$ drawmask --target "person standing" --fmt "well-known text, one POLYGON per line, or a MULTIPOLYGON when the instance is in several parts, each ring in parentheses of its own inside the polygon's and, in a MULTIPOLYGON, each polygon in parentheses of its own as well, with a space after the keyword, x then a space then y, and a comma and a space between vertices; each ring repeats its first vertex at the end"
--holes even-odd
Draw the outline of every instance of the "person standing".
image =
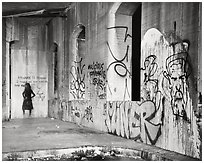
POLYGON ((33 110, 32 98, 35 97, 35 94, 31 88, 30 84, 28 83, 26 83, 25 86, 25 88, 22 94, 23 98, 24 98, 22 108, 23 112, 23 116, 25 114, 25 110, 29 110, 29 116, 31 116, 32 108, 33 110))

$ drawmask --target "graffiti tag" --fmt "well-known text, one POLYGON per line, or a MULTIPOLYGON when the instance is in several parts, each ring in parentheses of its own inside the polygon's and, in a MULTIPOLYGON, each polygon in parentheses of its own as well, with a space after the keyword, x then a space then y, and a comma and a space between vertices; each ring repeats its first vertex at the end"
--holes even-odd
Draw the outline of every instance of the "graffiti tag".
POLYGON ((70 83, 70 92, 75 99, 80 99, 84 98, 85 92, 85 81, 84 83, 85 78, 85 74, 83 73, 85 65, 86 64, 82 64, 82 59, 81 57, 80 61, 74 61, 75 65, 71 66, 71 68, 70 73, 73 79, 70 83))

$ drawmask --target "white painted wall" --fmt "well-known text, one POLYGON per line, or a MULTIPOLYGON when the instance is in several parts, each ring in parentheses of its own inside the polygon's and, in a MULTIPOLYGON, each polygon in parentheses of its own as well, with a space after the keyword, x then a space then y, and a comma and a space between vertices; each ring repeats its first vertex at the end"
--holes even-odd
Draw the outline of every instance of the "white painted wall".
POLYGON ((45 37, 46 33, 43 32, 45 28, 43 25, 27 26, 22 25, 21 23, 16 26, 19 36, 18 41, 15 41, 11 48, 11 67, 12 65, 11 72, 11 118, 21 118, 29 116, 29 111, 26 111, 26 115, 23 116, 22 106, 23 98, 22 94, 24 90, 24 83, 29 82, 36 96, 33 99, 33 105, 34 109, 32 111, 32 117, 47 117, 48 113, 48 89, 47 91, 48 83, 48 72, 47 59, 46 54, 47 56, 46 47, 46 41, 45 37))
MULTIPOLYGON (((20 50, 12 50, 11 54, 12 56, 12 78, 11 91, 12 89, 11 96, 12 101, 11 106, 11 118, 23 118, 22 106, 23 100, 22 93, 24 90, 24 86, 25 82, 29 82, 36 96, 33 99, 33 105, 34 109, 32 112, 32 117, 46 117, 48 112, 47 93, 47 82, 48 84, 47 75, 47 66, 46 61, 45 52, 40 54, 41 57, 40 60, 41 61, 37 60, 37 56, 36 51, 32 51, 20 50), (38 67, 38 66, 37 62, 41 62, 42 66, 38 67)), ((28 114, 28 111, 26 111, 26 114, 28 114)))

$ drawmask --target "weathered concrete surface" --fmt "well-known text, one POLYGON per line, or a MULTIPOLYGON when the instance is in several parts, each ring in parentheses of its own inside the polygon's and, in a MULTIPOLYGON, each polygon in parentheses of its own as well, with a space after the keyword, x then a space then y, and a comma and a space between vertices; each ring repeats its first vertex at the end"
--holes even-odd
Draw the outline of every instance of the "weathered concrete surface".
POLYGON ((85 146, 98 146, 119 147, 123 148, 134 149, 138 151, 142 151, 148 155, 156 154, 158 158, 159 157, 164 159, 161 160, 197 160, 174 152, 163 150, 163 149, 126 139, 116 136, 105 133, 85 127, 77 125, 73 123, 64 122, 59 120, 53 119, 43 118, 39 119, 33 118, 27 118, 23 119, 17 119, 2 123, 2 149, 3 155, 10 152, 36 151, 43 150, 48 150, 67 148, 71 148, 85 146))
MULTIPOLYGON (((198 56, 201 56, 199 52, 200 18, 199 3, 142 3, 141 11, 136 7, 140 4, 134 3, 136 11, 129 7, 125 3, 75 3, 74 7, 67 12, 67 18, 64 22, 65 40, 65 44, 64 57, 59 53, 61 57, 59 64, 62 68, 59 72, 63 78, 59 77, 59 81, 64 81, 59 84, 59 88, 56 92, 57 97, 49 97, 49 117, 53 117, 81 124, 93 128, 111 132, 123 137, 139 138, 142 142, 194 157, 201 158, 201 141, 198 128, 196 122, 197 118, 194 113, 197 111, 198 75, 198 56), (138 43, 140 47, 140 39, 134 43, 134 33, 138 33, 141 30, 141 52, 136 53, 133 48, 134 54, 141 54, 140 65, 135 69, 131 66, 136 65, 132 59, 132 48, 138 43), (78 38, 81 34, 80 28, 82 24, 85 28, 85 54, 81 55, 80 51, 77 45, 78 38), (133 72, 140 74, 141 83, 140 89, 131 89, 131 80, 136 85, 140 85, 133 81, 133 72), (140 95, 141 101, 129 101, 134 90, 140 95), (136 12, 133 16, 125 14, 122 9, 125 5, 128 11, 136 12), (137 12, 141 14, 140 23, 136 24, 135 16, 137 12), (135 24, 141 28, 132 28, 132 24, 135 24), (192 70, 189 70, 190 65, 192 65, 192 70), (176 45, 174 48, 169 45, 176 45), (181 96, 177 98, 177 93, 181 96), (182 89, 178 93, 178 89, 182 89)), ((59 40, 58 35, 58 30, 53 31, 59 40)), ((51 74, 53 74, 52 69, 49 69, 51 74)), ((50 82, 50 88, 54 87, 50 82)), ((49 81, 54 80, 51 77, 49 81)))
POLYGON ((32 89, 36 96, 33 100, 33 107, 35 108, 32 113, 32 117, 47 117, 48 111, 47 100, 48 102, 48 90, 48 75, 47 56, 48 52, 47 47, 47 39, 46 26, 44 25, 48 19, 44 20, 40 23, 33 25, 34 19, 12 19, 8 18, 4 24, 4 27, 6 35, 4 38, 6 41, 6 49, 3 51, 5 55, 3 58, 5 59, 6 65, 3 66, 5 71, 3 71, 6 75, 6 81, 4 76, 3 95, 3 119, 8 119, 10 115, 12 119, 17 118, 23 118, 22 109, 23 98, 22 93, 24 89, 24 85, 26 82, 30 83, 32 89))

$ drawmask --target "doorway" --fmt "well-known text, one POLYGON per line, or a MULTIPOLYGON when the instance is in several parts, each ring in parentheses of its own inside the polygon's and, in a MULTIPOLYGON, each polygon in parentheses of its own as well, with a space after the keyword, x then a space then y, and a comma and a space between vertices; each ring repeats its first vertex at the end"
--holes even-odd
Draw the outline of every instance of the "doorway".
POLYGON ((141 19, 142 13, 142 4, 140 4, 137 8, 132 17, 132 101, 140 101, 140 84, 141 86, 140 77, 140 69, 141 51, 141 25, 142 17, 141 19))

